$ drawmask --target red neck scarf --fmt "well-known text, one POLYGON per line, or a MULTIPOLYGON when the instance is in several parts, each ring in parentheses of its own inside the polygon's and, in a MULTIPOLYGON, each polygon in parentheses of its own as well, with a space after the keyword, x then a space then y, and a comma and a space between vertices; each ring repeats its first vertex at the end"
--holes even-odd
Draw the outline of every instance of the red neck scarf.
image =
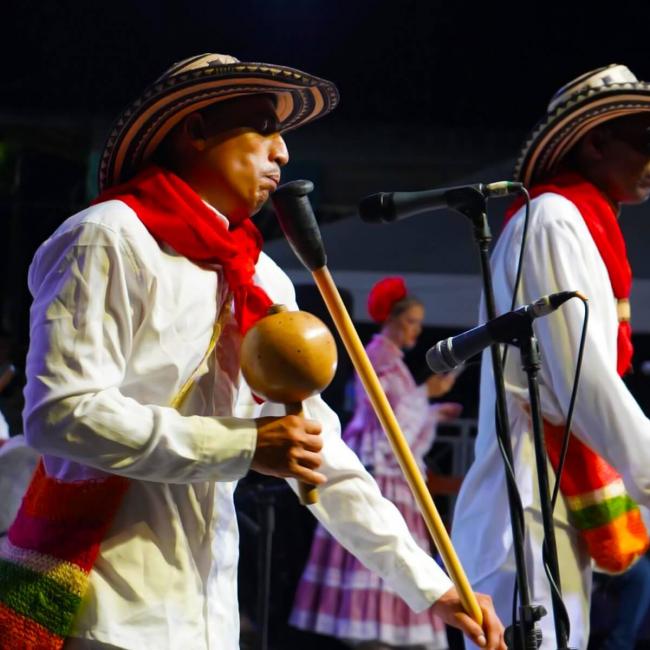
MULTIPOLYGON (((625 244, 614 208, 601 191, 575 172, 567 172, 558 175, 541 184, 533 186, 530 191, 531 199, 549 191, 563 196, 573 203, 581 214, 607 269, 614 295, 618 300, 629 299, 632 281, 632 275, 625 244)), ((628 320, 619 320, 617 370, 621 376, 630 368, 633 351, 630 324, 628 320)), ((506 223, 523 204, 523 200, 518 199, 506 211, 506 223)))
POLYGON ((142 171, 131 180, 102 192, 92 203, 98 203, 110 200, 120 200, 132 208, 138 217, 157 241, 169 245, 178 253, 200 266, 210 268, 218 265, 222 267, 234 300, 236 318, 241 332, 245 333, 258 319, 265 315, 272 302, 264 290, 253 283, 255 268, 262 246, 262 236, 249 218, 229 229, 225 224, 188 184, 171 172, 152 165, 142 171))

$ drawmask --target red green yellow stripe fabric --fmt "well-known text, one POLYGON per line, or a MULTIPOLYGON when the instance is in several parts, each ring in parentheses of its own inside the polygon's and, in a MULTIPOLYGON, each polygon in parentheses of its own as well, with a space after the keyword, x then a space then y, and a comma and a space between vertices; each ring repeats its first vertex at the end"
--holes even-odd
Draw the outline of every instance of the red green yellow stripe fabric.
POLYGON ((87 572, 76 565, 38 552, 20 548, 13 545, 7 537, 0 541, 0 562, 15 564, 55 582, 68 592, 81 597, 85 591, 87 572))
POLYGON ((3 642, 0 646, 3 650, 57 650, 61 648, 65 639, 52 633, 45 628, 29 618, 20 615, 0 602, 0 638, 3 642))
MULTIPOLYGON (((650 541, 637 504, 627 493, 620 475, 602 458, 573 435, 569 443, 564 469, 560 481, 560 490, 565 497, 571 522, 577 528, 587 545, 590 554, 600 568, 611 573, 622 573, 649 549, 650 541)), ((545 422, 544 426, 546 446, 553 467, 557 470, 563 441, 564 427, 545 422)))
POLYGON ((25 495, 17 516, 0 546, 0 648, 51 650, 60 649, 70 631, 77 611, 87 587, 89 573, 97 556, 100 544, 129 484, 128 479, 111 475, 96 481, 64 482, 48 477, 41 460, 25 495))

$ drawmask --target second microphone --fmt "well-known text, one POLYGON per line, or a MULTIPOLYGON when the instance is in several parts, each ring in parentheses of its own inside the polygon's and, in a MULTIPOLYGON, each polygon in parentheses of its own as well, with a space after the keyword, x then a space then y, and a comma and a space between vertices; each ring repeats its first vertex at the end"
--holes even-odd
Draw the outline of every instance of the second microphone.
POLYGON ((564 291, 545 296, 532 303, 526 305, 502 315, 482 325, 460 334, 440 341, 427 351, 426 360, 429 367, 435 373, 449 372, 494 343, 501 343, 511 341, 524 331, 525 327, 533 320, 551 313, 568 300, 579 295, 578 291, 564 291))

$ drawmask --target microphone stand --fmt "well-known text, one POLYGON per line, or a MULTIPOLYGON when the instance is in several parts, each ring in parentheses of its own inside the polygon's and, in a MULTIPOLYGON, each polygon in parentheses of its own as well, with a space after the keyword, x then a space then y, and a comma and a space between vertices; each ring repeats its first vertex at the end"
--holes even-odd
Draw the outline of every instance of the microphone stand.
POLYGON ((275 527, 275 508, 276 502, 275 495, 259 485, 256 501, 258 517, 260 528, 260 538, 258 542, 258 580, 257 611, 258 619, 257 623, 260 633, 257 645, 258 650, 267 650, 269 638, 269 625, 272 555, 272 546, 275 527))
POLYGON ((530 321, 527 325, 525 334, 511 342, 520 348, 521 353, 522 367, 528 378, 528 387, 538 480, 544 535, 544 560, 548 565, 549 571, 556 588, 551 590, 557 649, 568 650, 568 632, 564 614, 565 610, 561 598, 561 585, 549 484, 545 440, 539 393, 538 374, 540 363, 539 347, 530 321))
MULTIPOLYGON (((509 648, 520 650, 536 650, 541 645, 542 635, 536 623, 547 612, 543 606, 531 604, 524 550, 524 524, 523 517, 516 516, 519 510, 519 498, 516 483, 506 467, 505 473, 516 569, 516 578, 519 597, 519 622, 506 629, 506 642, 509 648)), ((479 251, 481 273, 488 321, 497 318, 491 270, 489 259, 489 247, 492 237, 487 219, 486 196, 476 188, 471 193, 464 187, 462 191, 450 190, 447 196, 450 207, 471 219, 474 235, 479 251)), ((496 402, 495 422, 498 442, 514 475, 513 454, 507 413, 503 369, 499 344, 493 344, 490 349, 495 384, 496 402)))
POLYGON ((268 650, 270 637, 269 626, 271 608, 271 577, 273 546, 273 540, 276 527, 276 515, 277 495, 289 490, 288 486, 282 485, 275 486, 256 483, 239 492, 238 517, 251 531, 257 539, 257 561, 256 625, 256 636, 253 644, 254 650, 268 650), (256 521, 252 520, 244 511, 241 505, 251 503, 255 506, 256 514, 256 521))

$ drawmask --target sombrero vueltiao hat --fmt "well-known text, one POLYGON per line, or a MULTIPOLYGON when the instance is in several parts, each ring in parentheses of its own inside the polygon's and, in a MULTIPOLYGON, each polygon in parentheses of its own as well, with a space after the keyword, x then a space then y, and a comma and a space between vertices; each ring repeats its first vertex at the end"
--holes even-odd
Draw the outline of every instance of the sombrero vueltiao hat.
POLYGON ((330 112, 338 103, 338 91, 333 83, 288 67, 263 63, 240 62, 233 56, 209 53, 192 57, 175 64, 166 71, 130 106, 121 113, 112 128, 100 158, 99 173, 99 191, 127 180, 147 161, 168 132, 187 115, 217 102, 242 96, 256 94, 270 94, 276 97, 276 110, 281 132, 289 131, 330 112))
POLYGON ((527 187, 547 177, 556 170, 558 163, 584 134, 601 123, 630 114, 650 111, 650 83, 638 81, 635 75, 624 65, 613 64, 583 74, 560 89, 552 98, 545 117, 535 126, 523 147, 515 167, 515 178, 527 187))

